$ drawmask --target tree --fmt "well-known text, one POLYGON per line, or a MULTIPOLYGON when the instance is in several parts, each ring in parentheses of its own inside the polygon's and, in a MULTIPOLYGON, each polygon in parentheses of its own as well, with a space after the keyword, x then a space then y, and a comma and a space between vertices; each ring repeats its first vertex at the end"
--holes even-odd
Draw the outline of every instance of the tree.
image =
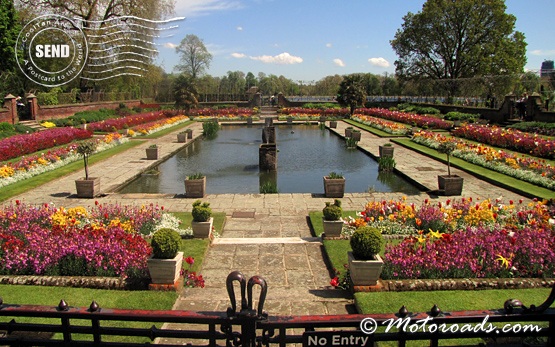
POLYGON ((17 66, 15 55, 15 43, 18 35, 21 29, 17 13, 12 0, 0 0, 0 92, 2 93, 2 97, 9 92, 16 93, 14 89, 14 82, 17 78, 16 70, 17 66))
POLYGON ((193 79, 195 79, 203 74, 205 70, 209 68, 213 56, 209 53, 202 40, 195 35, 189 33, 181 42, 179 46, 176 47, 176 52, 181 55, 180 59, 181 63, 175 67, 182 72, 191 75, 193 79))
POLYGON ((402 28, 398 30, 391 44, 399 58, 395 63, 397 76, 405 80, 428 79, 445 80, 444 88, 448 90, 450 97, 458 92, 457 80, 485 75, 510 75, 522 73, 526 60, 525 56, 526 46, 523 33, 514 30, 516 17, 505 13, 506 9, 504 0, 428 0, 423 6, 422 11, 416 14, 410 13, 403 17, 404 22, 402 28))
POLYGON ((181 74, 174 80, 173 90, 176 108, 183 108, 188 110, 197 106, 199 102, 198 101, 198 91, 196 86, 193 77, 189 75, 181 74))
POLYGON ((351 116, 353 115, 355 110, 357 106, 363 106, 366 100, 366 96, 364 82, 364 78, 362 74, 352 74, 344 76, 343 80, 339 86, 339 91, 337 96, 337 100, 341 106, 349 107, 351 116))

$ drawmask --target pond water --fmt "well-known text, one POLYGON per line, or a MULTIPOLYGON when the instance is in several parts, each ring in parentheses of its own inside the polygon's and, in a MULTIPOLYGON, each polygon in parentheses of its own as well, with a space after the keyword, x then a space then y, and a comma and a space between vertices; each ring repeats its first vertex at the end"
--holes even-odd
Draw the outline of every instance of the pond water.
POLYGON ((402 178, 391 173, 378 173, 378 163, 360 150, 346 148, 344 140, 327 130, 323 130, 315 125, 276 125, 277 146, 278 150, 277 171, 271 172, 259 172, 259 147, 262 142, 262 126, 250 126, 223 125, 215 139, 198 139, 159 165, 157 175, 142 175, 119 191, 121 193, 150 193, 181 194, 185 192, 184 183, 185 177, 199 172, 207 176, 206 190, 208 194, 245 193, 259 193, 260 186, 268 182, 276 183, 279 193, 308 193, 323 194, 324 189, 322 177, 333 171, 342 174, 346 179, 345 192, 366 192, 370 190, 378 192, 402 192, 408 195, 418 194, 419 190, 402 178))

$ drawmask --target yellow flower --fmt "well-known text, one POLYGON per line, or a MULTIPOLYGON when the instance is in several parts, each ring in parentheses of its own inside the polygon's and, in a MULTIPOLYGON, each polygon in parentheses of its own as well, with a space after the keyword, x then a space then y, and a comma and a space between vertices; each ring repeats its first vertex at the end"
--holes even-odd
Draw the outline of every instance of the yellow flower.
POLYGON ((434 231, 431 229, 429 229, 429 234, 431 238, 436 238, 438 239, 442 237, 442 233, 441 233, 438 231, 434 231))
POLYGON ((504 257, 500 254, 497 254, 497 258, 494 260, 499 261, 500 261, 502 266, 505 266, 505 268, 509 268, 510 264, 509 263, 511 259, 511 257, 508 259, 504 257))

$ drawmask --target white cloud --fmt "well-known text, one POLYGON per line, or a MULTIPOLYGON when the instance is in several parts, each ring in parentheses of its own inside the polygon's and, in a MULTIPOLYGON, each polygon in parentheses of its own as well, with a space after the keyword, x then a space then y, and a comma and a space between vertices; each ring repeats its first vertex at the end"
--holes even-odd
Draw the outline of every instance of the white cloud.
POLYGON ((337 58, 333 60, 333 61, 336 66, 343 67, 345 66, 345 64, 341 59, 337 58))
POLYGON ((328 48, 331 48, 332 47, 332 43, 326 43, 326 45, 324 45, 328 48))
POLYGON ((166 48, 174 49, 179 45, 169 42, 165 43, 162 45, 166 48))
POLYGON ((237 26, 236 29, 238 31, 243 31, 243 27, 241 26, 237 26))
POLYGON ((238 53, 234 52, 235 53, 231 53, 231 56, 235 58, 240 58, 238 59, 246 57, 246 55, 242 53, 238 53))
POLYGON ((250 59, 260 61, 264 63, 270 63, 282 65, 295 64, 302 63, 303 61, 304 60, 300 57, 293 56, 286 52, 285 52, 275 56, 264 55, 260 56, 251 56, 250 59))
POLYGON ((233 10, 238 9, 243 7, 242 1, 234 0, 189 0, 185 1, 176 1, 175 6, 175 12, 179 14, 187 17, 191 17, 205 15, 211 12, 217 11, 228 10, 233 10))
POLYGON ((389 67, 390 65, 390 63, 385 59, 381 57, 377 57, 379 58, 369 58, 368 61, 370 64, 375 66, 382 67, 389 67))
POLYGON ((551 55, 555 55, 555 50, 546 50, 536 49, 538 50, 533 50, 529 52, 531 53, 529 54, 538 56, 551 55))

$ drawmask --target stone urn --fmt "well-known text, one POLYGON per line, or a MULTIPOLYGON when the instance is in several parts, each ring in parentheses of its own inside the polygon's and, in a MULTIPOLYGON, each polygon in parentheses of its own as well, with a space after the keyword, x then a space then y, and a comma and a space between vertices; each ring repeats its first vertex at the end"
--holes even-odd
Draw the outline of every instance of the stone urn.
POLYGON ((345 178, 331 178, 328 176, 324 176, 323 179, 325 196, 328 198, 341 198, 344 196, 345 186, 345 178))
POLYGON ((77 195, 78 198, 93 198, 100 193, 100 177, 89 177, 88 179, 82 178, 84 179, 75 180, 77 195))
POLYGON ((457 175, 438 175, 438 184, 439 190, 443 195, 448 196, 458 196, 462 194, 463 184, 464 179, 457 175))
POLYGON ((208 221, 204 222, 199 222, 193 221, 191 222, 191 226, 193 230, 193 237, 196 238, 210 238, 212 233, 213 221, 213 217, 209 217, 211 218, 208 221))
POLYGON ((383 265, 383 261, 379 254, 376 254, 374 260, 356 260, 352 252, 348 252, 348 260, 351 280, 354 286, 375 286, 379 279, 382 271, 383 265))
POLYGON ((184 252, 180 252, 172 259, 159 259, 151 258, 147 259, 147 264, 152 282, 154 284, 173 284, 179 279, 182 266, 183 256, 184 252))
POLYGON ((379 157, 393 157, 394 153, 394 148, 393 146, 389 144, 390 145, 380 145, 379 148, 379 157))
POLYGON ((326 218, 322 217, 323 225, 323 231, 325 235, 326 238, 337 238, 341 237, 341 233, 343 228, 344 222, 341 220, 330 221, 324 219, 326 218))

